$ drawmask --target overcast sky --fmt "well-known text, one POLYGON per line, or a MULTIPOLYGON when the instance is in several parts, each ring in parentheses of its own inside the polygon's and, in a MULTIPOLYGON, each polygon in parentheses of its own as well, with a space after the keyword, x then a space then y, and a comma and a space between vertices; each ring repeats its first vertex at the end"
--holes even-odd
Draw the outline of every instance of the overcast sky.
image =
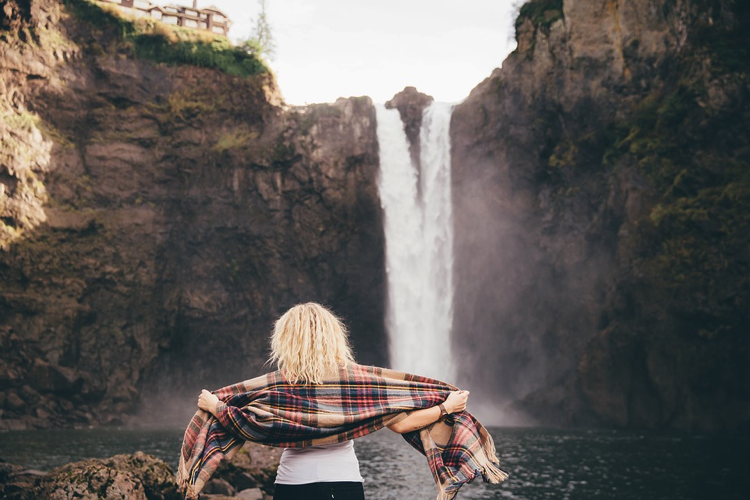
MULTIPOLYGON (((276 57, 270 63, 286 101, 293 104, 335 101, 337 97, 368 95, 376 102, 384 102, 406 86, 411 85, 441 101, 455 102, 461 100, 497 67, 515 46, 513 38, 513 12, 518 0, 274 0, 266 0, 267 14, 276 43, 276 57)), ((198 0, 199 7, 215 5, 233 19, 230 38, 240 39, 249 37, 259 9, 258 0, 198 0)), ((175 0, 179 4, 190 5, 193 0, 175 0)), ((156 0, 157 5, 171 2, 156 0)))

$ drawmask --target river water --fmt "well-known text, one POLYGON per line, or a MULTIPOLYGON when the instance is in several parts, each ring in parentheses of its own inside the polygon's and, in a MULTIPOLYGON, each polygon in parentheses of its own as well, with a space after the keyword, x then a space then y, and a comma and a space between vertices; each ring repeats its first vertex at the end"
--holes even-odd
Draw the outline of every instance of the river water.
MULTIPOLYGON (((750 463, 750 436, 715 436, 603 430, 573 430, 522 428, 491 428, 503 469, 510 473, 510 479, 501 485, 485 485, 478 480, 462 488, 459 499, 600 499, 621 500, 750 499, 750 479, 747 474, 750 463)), ((84 430, 17 431, 0 434, 0 458, 35 469, 48 470, 68 462, 88 458, 104 458, 115 454, 142 451, 155 455, 175 468, 182 438, 182 428, 126 429, 109 428, 84 430)), ((368 500, 434 499, 436 491, 424 458, 392 432, 384 430, 355 441, 368 500)))

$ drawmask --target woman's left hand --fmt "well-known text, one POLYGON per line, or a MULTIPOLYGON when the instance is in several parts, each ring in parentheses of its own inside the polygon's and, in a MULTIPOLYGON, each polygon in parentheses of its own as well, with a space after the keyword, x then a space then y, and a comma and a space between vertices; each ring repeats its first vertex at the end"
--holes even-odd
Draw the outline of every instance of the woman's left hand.
POLYGON ((219 398, 207 390, 203 389, 198 399, 198 408, 208 412, 215 415, 216 407, 219 402, 219 398))

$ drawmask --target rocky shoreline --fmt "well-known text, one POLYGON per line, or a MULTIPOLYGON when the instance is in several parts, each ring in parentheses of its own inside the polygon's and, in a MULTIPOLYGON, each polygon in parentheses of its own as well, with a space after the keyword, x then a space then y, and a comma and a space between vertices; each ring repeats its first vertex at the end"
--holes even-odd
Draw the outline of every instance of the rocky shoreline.
MULTIPOLYGON (((139 452, 131 454, 120 454, 104 459, 92 459, 70 463, 48 472, 29 469, 0 460, 0 497, 9 500, 29 500, 44 498, 52 500, 74 498, 85 500, 112 500, 126 498, 130 500, 181 500, 174 477, 174 472, 167 463, 154 456, 139 452)), ((254 443, 247 443, 230 462, 223 462, 203 491, 200 498, 219 500, 234 498, 246 500, 270 500, 273 496, 273 484, 282 449, 265 447, 254 443)))

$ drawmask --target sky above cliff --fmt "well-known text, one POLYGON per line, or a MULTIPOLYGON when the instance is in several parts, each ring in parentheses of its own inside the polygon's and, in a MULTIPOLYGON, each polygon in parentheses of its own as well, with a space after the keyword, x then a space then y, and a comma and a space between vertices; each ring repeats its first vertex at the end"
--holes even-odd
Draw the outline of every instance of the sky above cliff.
MULTIPOLYGON (((341 0, 266 0, 267 15, 276 41, 276 56, 270 63, 285 99, 292 104, 335 101, 338 96, 369 95, 375 102, 384 102, 409 84, 441 101, 455 102, 461 100, 497 67, 515 46, 513 25, 515 0, 379 0, 375 1, 341 0)), ((249 36, 260 8, 256 0, 199 0, 198 7, 217 6, 233 19, 230 38, 241 39, 249 36)), ((190 0, 177 0, 177 3, 190 4, 190 0)))

